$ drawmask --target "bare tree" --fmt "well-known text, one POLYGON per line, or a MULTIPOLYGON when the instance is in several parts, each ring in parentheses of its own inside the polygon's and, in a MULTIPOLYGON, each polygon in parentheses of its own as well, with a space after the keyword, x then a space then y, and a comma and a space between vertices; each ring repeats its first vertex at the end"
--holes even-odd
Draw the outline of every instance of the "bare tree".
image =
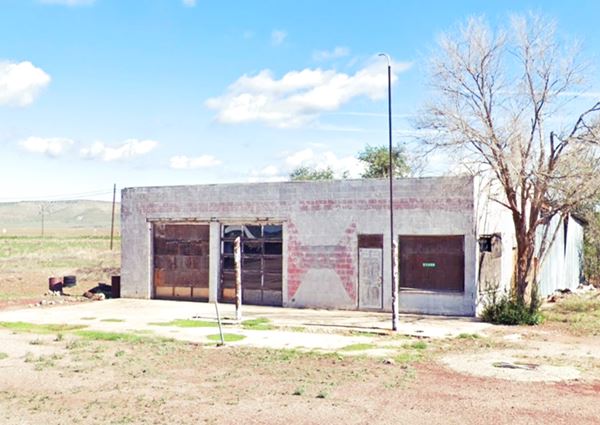
POLYGON ((475 169, 499 183, 500 193, 496 200, 511 211, 517 246, 516 279, 516 298, 523 303, 530 283, 535 289, 538 263, 534 258, 541 258, 552 238, 550 219, 568 214, 581 202, 597 194, 600 189, 600 123, 598 119, 600 100, 579 115, 573 113, 576 98, 585 88, 585 77, 588 67, 580 58, 578 45, 566 45, 557 35, 555 22, 536 15, 512 17, 507 29, 494 30, 481 18, 471 18, 455 32, 439 37, 439 50, 430 62, 431 80, 435 95, 427 106, 418 124, 420 128, 434 130, 437 136, 428 141, 430 147, 452 150, 467 162, 478 164, 475 169), (572 117, 570 126, 565 126, 560 122, 572 117))

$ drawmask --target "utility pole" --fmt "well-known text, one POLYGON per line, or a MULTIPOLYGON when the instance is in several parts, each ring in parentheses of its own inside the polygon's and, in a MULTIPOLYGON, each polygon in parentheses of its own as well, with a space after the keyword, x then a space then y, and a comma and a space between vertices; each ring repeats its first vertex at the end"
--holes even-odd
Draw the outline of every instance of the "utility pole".
POLYGON ((398 294, 399 290, 398 286, 396 269, 397 259, 397 253, 396 242, 394 234, 394 218, 393 195, 393 165, 392 156, 393 152, 392 139, 392 115, 391 92, 391 61, 389 55, 381 52, 378 56, 384 56, 387 60, 388 94, 388 117, 389 149, 388 167, 389 185, 390 229, 390 265, 391 273, 390 273, 392 289, 392 330, 397 332, 399 323, 399 305, 398 294))
POLYGON ((116 190, 116 182, 113 187, 113 191, 112 212, 111 224, 110 243, 110 249, 112 252, 113 248, 114 229, 115 213, 116 191, 116 190))
POLYGON ((41 223, 41 237, 43 240, 44 236, 44 224, 45 206, 43 202, 40 205, 41 223))

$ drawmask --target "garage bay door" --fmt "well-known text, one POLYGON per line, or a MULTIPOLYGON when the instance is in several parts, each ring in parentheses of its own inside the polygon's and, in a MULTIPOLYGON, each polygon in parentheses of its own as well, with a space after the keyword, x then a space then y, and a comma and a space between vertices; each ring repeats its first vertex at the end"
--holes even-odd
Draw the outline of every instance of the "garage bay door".
POLYGON ((246 225, 224 225, 222 236, 222 251, 220 301, 233 302, 235 298, 235 276, 233 246, 235 238, 239 236, 241 240, 242 280, 242 303, 248 304, 278 306, 282 306, 282 225, 271 225, 248 224, 246 225))
POLYGON ((464 236, 399 236, 399 287, 428 290, 449 291, 464 291, 464 236))
POLYGON ((209 226, 205 224, 175 224, 155 223, 153 227, 154 232, 154 297, 166 299, 183 299, 208 301, 209 264, 209 226))

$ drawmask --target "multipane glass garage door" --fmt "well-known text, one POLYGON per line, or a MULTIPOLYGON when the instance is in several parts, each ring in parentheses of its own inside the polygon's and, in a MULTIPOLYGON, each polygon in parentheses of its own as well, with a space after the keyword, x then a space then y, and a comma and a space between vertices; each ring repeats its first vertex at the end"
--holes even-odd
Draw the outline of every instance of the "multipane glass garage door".
POLYGON ((243 225, 222 225, 222 241, 220 301, 233 302, 235 297, 234 248, 234 241, 237 236, 241 237, 242 277, 242 303, 247 304, 281 306, 282 302, 282 226, 271 224, 247 224, 243 225))

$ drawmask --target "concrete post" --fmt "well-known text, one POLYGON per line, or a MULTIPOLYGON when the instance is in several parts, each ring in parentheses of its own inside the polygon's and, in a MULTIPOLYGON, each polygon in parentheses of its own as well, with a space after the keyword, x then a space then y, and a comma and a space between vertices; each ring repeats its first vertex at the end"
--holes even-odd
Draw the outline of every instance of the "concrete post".
POLYGON ((218 299, 218 290, 220 278, 221 238, 221 227, 219 222, 213 222, 210 222, 209 245, 209 302, 216 302, 218 299))

